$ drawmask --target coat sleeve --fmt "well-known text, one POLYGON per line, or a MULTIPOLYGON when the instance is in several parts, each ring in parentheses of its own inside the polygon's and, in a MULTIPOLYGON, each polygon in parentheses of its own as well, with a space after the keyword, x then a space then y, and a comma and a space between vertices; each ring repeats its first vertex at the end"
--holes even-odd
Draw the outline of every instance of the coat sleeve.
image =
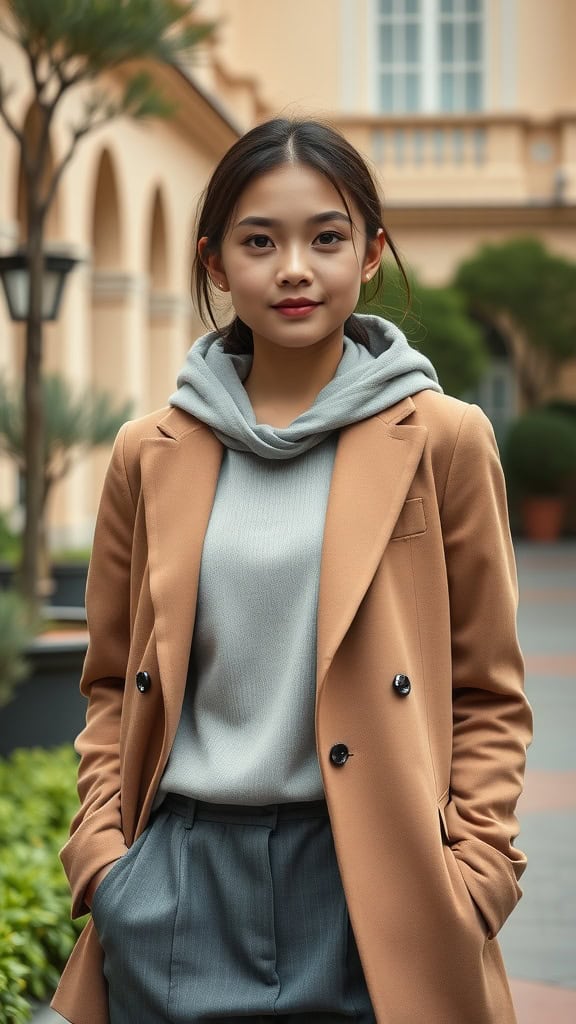
POLYGON ((504 480, 492 426, 477 406, 467 407, 453 452, 441 510, 451 610, 453 681, 453 748, 449 802, 444 812, 448 838, 467 886, 487 924, 490 938, 497 933, 522 894, 517 882, 526 867, 525 855, 513 845, 519 829, 514 809, 522 789, 527 745, 531 738, 532 714, 523 689, 523 662, 517 638, 516 618, 518 594, 514 554, 510 536, 504 480))
POLYGON ((78 785, 81 806, 72 823, 70 839, 61 852, 61 858, 71 886, 73 898, 72 916, 79 916, 88 910, 84 898, 87 886, 97 872, 123 855, 126 851, 120 816, 120 725, 130 638, 130 567, 135 510, 125 466, 124 450, 127 428, 125 424, 117 437, 105 481, 98 513, 87 583, 86 602, 89 644, 80 685, 81 692, 88 698, 86 724, 75 745, 80 757, 78 785))

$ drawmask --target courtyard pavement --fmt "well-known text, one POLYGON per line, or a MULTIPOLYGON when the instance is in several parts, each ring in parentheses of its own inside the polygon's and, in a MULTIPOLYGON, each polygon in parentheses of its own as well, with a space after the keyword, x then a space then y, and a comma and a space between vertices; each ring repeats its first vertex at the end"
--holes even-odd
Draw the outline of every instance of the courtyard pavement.
POLYGON ((520 1024, 576 1024, 576 542, 553 545, 518 544, 516 548, 520 586, 519 632, 526 662, 526 691, 534 711, 535 725, 534 740, 529 752, 525 789, 518 808, 522 831, 517 844, 528 854, 528 867, 521 882, 525 894, 501 932, 501 943, 520 1024))
MULTIPOLYGON (((529 753, 525 790, 518 807, 522 831, 517 844, 528 853, 529 864, 521 883, 525 894, 499 936, 511 984, 519 1024, 576 1024, 576 575, 576 541, 550 545, 516 544, 521 596, 519 630, 527 668, 526 691, 535 713, 535 738, 529 753)), ((36 1012, 33 1024, 55 1024, 63 1019, 45 1007, 36 1012)))

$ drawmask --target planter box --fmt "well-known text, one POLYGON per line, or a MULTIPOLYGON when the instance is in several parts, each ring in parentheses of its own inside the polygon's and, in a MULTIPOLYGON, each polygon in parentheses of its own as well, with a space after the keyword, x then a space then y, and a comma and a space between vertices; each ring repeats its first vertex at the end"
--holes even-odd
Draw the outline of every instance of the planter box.
MULTIPOLYGON (((47 597, 49 605, 59 607, 84 607, 87 572, 88 567, 86 563, 72 564, 61 564, 52 565, 52 575, 53 589, 47 597)), ((14 573, 14 567, 3 563, 0 567, 0 589, 8 589, 12 584, 14 573)))
POLYGON ((6 756, 19 747, 50 747, 74 740, 84 725, 87 702, 79 692, 79 682, 87 647, 87 635, 83 632, 78 634, 58 635, 36 638, 26 652, 30 675, 17 687, 13 700, 0 710, 0 756, 6 756))
POLYGON ((54 584, 54 589, 49 598, 49 603, 53 606, 62 607, 84 607, 87 575, 88 567, 86 563, 80 564, 55 564, 52 568, 52 577, 54 584))

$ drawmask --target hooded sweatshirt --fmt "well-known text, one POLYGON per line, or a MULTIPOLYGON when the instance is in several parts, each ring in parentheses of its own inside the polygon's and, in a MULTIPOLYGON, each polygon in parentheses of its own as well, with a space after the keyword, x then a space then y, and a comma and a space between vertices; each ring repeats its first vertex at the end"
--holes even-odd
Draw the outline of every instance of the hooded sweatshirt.
POLYGON ((243 384, 251 368, 252 356, 226 354, 215 331, 201 338, 191 347, 170 402, 207 424, 224 446, 223 459, 203 547, 196 614, 187 684, 180 722, 156 802, 169 792, 213 802, 256 805, 322 799, 323 790, 315 743, 314 724, 316 666, 316 622, 321 552, 327 502, 340 428, 383 411, 407 396, 425 389, 441 391, 432 363, 412 348, 396 325, 375 316, 362 316, 370 341, 368 349, 345 337, 342 358, 331 381, 320 391, 313 405, 284 428, 258 423, 243 384))

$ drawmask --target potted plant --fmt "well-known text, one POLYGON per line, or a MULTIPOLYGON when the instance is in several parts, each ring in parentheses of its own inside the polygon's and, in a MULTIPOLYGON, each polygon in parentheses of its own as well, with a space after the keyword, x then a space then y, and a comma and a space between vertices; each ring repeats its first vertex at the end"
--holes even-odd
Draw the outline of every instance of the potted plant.
POLYGON ((510 482, 520 498, 524 533, 530 539, 540 541, 554 541, 560 536, 563 527, 566 505, 566 495, 570 480, 576 476, 576 426, 568 416, 556 411, 537 410, 520 416, 510 427, 505 445, 504 462, 510 482))

